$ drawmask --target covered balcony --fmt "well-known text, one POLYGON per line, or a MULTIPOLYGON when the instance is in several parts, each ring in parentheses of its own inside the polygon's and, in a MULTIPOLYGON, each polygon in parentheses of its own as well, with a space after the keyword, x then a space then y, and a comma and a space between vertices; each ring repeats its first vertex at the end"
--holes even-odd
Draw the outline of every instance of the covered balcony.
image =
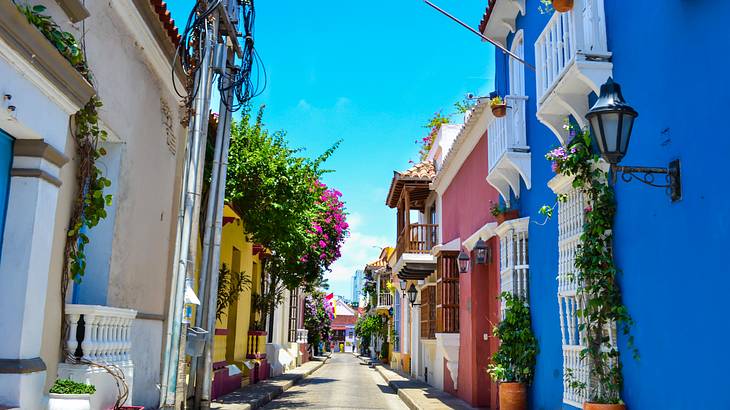
POLYGON ((510 201, 510 188, 514 193, 519 198, 520 190, 520 177, 524 182, 528 190, 531 186, 531 156, 530 149, 526 142, 526 132, 525 113, 527 97, 513 95, 504 97, 508 108, 506 117, 493 119, 488 128, 488 158, 489 172, 486 180, 498 191, 505 201, 510 201))
POLYGON ((588 95, 592 92, 598 93, 601 85, 612 75, 611 54, 607 48, 604 0, 576 0, 572 12, 554 14, 535 43, 537 106, 537 116, 540 121, 553 131, 562 143, 568 142, 567 133, 563 128, 564 119, 572 115, 581 126, 588 126, 584 117, 588 109, 588 95))
POLYGON ((432 193, 429 187, 435 175, 435 169, 433 163, 424 161, 403 172, 395 172, 386 202, 389 207, 397 209, 397 232, 396 261, 393 270, 400 279, 408 279, 421 280, 433 273, 436 268, 436 257, 431 254, 431 249, 439 243, 438 226, 435 222, 435 212, 427 204, 432 193))

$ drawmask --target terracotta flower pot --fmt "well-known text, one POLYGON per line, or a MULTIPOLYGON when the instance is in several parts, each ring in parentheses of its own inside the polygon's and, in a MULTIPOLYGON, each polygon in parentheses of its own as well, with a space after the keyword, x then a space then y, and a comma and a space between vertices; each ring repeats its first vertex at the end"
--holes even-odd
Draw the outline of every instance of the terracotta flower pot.
POLYGON ((508 210, 503 212, 496 216, 497 222, 500 224, 508 220, 517 219, 519 216, 519 210, 514 209, 512 210, 508 210))
POLYGON ((553 0, 552 3, 553 7, 557 12, 564 13, 568 12, 572 10, 574 6, 574 0, 553 0))
POLYGON ((499 405, 501 410, 527 410, 527 391, 526 386, 522 383, 499 383, 499 405))
POLYGON ((626 410, 625 404, 604 404, 585 402, 583 406, 583 410, 626 410))
POLYGON ((507 106, 506 104, 497 104, 497 105, 490 106, 493 113, 493 114, 496 118, 500 118, 506 116, 506 112, 507 106))

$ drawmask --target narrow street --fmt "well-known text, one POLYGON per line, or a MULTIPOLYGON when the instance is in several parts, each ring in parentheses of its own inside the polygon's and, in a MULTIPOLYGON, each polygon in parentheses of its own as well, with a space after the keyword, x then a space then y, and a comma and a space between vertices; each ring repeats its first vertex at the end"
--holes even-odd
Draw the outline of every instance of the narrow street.
POLYGON ((346 408, 359 409, 407 409, 406 405, 400 400, 395 392, 387 385, 376 371, 360 363, 358 359, 349 353, 335 353, 323 367, 297 385, 288 390, 277 399, 268 404, 265 409, 311 408, 324 409, 342 409, 346 408))

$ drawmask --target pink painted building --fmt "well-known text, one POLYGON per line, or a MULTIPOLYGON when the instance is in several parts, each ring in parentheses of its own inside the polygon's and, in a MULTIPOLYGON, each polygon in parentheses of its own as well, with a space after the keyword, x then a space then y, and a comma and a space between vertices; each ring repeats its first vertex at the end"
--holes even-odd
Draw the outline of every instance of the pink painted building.
MULTIPOLYGON (((441 234, 441 243, 438 255, 439 260, 453 259, 461 250, 471 255, 469 271, 458 274, 458 357, 456 366, 444 360, 444 390, 459 397, 475 407, 497 408, 497 385, 491 381, 486 370, 492 355, 499 343, 492 335, 492 328, 499 320, 499 239, 495 236, 496 220, 490 211, 491 203, 499 203, 499 193, 486 181, 488 170, 488 146, 486 125, 491 118, 488 102, 477 104, 444 157, 436 161, 441 163, 432 187, 438 194, 441 234), (482 264, 477 263, 473 249, 479 238, 487 245, 487 261, 482 264)), ((455 292, 442 285, 441 290, 441 300, 449 299, 448 292, 455 292)))

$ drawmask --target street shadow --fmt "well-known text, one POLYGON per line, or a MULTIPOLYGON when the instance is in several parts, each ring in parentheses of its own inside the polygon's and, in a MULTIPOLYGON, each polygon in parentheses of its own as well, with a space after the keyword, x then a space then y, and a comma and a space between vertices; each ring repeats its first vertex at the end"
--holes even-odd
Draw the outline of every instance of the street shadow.
POLYGON ((381 392, 385 394, 390 394, 395 395, 396 393, 393 389, 388 386, 384 385, 377 385, 381 392))
POLYGON ((310 385, 324 384, 339 381, 336 379, 327 378, 315 377, 311 377, 311 376, 299 382, 297 385, 301 386, 310 385))

